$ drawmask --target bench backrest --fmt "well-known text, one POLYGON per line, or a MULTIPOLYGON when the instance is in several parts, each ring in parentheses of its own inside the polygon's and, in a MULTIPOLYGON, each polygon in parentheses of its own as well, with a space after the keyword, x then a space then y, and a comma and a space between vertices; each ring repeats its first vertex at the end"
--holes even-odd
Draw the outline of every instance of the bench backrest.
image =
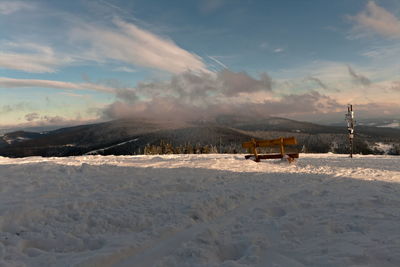
POLYGON ((281 138, 269 140, 254 140, 254 139, 251 141, 242 143, 242 147, 245 148, 265 147, 273 146, 288 145, 296 145, 297 143, 297 141, 295 137, 289 137, 285 138, 281 138))

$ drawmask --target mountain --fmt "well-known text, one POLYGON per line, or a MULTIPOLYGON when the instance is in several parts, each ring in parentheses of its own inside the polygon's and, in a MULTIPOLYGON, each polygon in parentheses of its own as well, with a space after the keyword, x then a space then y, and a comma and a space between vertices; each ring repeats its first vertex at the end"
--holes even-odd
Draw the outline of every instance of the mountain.
POLYGON ((34 132, 18 131, 14 131, 16 132, 7 133, 0 137, 0 148, 1 146, 12 145, 18 143, 24 142, 30 140, 36 139, 42 136, 42 135, 43 134, 34 132))
MULTIPOLYGON (((362 119, 357 121, 357 125, 362 126, 369 126, 380 127, 393 128, 400 129, 400 119, 380 118, 375 118, 373 119, 362 119)), ((330 125, 334 126, 339 126, 343 124, 344 123, 337 123, 333 124, 330 125)))
POLYGON ((333 126, 325 126, 312 123, 308 122, 297 121, 289 119, 283 118, 273 117, 261 119, 252 119, 251 117, 233 118, 228 118, 231 116, 226 116, 222 117, 217 117, 217 123, 238 129, 249 131, 278 131, 282 132, 305 133, 315 134, 318 133, 343 133, 343 127, 333 126))
MULTIPOLYGON (((118 120, 103 123, 64 128, 42 134, 38 134, 34 138, 28 139, 23 142, 14 143, 10 143, 0 148, 0 155, 11 157, 20 157, 37 155, 40 156, 66 156, 98 153, 103 154, 133 154, 143 152, 143 148, 148 144, 159 144, 161 140, 167 141, 177 145, 183 145, 188 143, 205 145, 210 144, 227 144, 229 143, 238 144, 247 140, 253 137, 236 130, 214 124, 194 123, 183 123, 160 121, 128 120, 118 120)), ((17 135, 18 132, 7 134, 8 135, 17 135)))
MULTIPOLYGON (((222 152, 244 152, 241 148, 241 143, 252 138, 261 139, 269 139, 284 136, 295 136, 299 142, 297 149, 309 152, 326 152, 331 151, 343 153, 347 153, 347 130, 345 126, 327 126, 281 118, 272 117, 264 119, 254 119, 250 116, 220 116, 211 122, 203 121, 181 122, 140 120, 117 120, 101 123, 69 127, 43 133, 39 133, 19 131, 5 134, 0 138, 0 155, 11 157, 40 156, 68 156, 88 154, 117 155, 142 154, 146 145, 159 145, 162 140, 175 146, 196 145, 201 146, 210 145, 222 152)), ((357 136, 355 140, 356 152, 367 153, 372 153, 377 142, 382 142, 390 144, 400 144, 400 129, 365 126, 356 126, 357 136)))

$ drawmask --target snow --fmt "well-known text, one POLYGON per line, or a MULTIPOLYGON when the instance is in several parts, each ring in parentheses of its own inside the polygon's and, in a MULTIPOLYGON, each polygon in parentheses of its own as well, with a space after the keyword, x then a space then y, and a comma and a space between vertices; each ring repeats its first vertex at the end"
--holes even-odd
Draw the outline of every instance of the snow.
POLYGON ((154 266, 158 267, 213 266, 235 267, 258 266, 400 266, 400 157, 388 156, 355 156, 352 160, 345 155, 325 154, 301 154, 295 165, 278 160, 263 161, 259 163, 244 159, 243 155, 177 155, 155 156, 86 156, 62 158, 48 158, 34 157, 18 159, 0 158, 0 266, 154 266))
POLYGON ((373 149, 376 149, 380 151, 385 154, 388 154, 391 149, 393 146, 393 144, 388 144, 380 142, 379 142, 374 145, 376 146, 373 146, 373 149))
POLYGON ((394 122, 384 125, 376 126, 379 127, 384 127, 395 128, 399 128, 400 126, 400 122, 394 122))
POLYGON ((96 155, 100 152, 103 152, 109 149, 124 145, 131 142, 135 142, 139 140, 139 138, 136 138, 134 139, 120 143, 118 143, 118 144, 107 147, 100 149, 90 151, 84 154, 87 155, 96 155))
POLYGON ((15 142, 20 142, 28 140, 31 140, 31 138, 23 137, 18 137, 14 138, 6 137, 3 135, 4 136, 0 136, 0 138, 2 138, 5 142, 9 144, 13 144, 15 142))

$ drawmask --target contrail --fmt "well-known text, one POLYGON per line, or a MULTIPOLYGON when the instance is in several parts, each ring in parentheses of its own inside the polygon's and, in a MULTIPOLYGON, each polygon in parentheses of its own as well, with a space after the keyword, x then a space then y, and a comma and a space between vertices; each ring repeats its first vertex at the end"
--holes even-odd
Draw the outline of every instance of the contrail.
POLYGON ((215 58, 216 57, 210 56, 206 56, 215 62, 219 65, 223 67, 225 69, 229 69, 227 66, 220 61, 215 58))

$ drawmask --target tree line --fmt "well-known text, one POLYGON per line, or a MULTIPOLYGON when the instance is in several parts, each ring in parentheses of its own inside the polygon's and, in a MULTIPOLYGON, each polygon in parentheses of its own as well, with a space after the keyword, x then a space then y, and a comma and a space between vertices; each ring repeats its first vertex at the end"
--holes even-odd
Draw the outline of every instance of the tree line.
POLYGON ((152 145, 148 144, 144 147, 143 154, 147 155, 170 154, 210 154, 219 153, 219 152, 216 146, 210 145, 204 145, 187 143, 183 145, 175 146, 170 143, 163 140, 161 140, 159 145, 152 145))
MULTIPOLYGON (((192 144, 188 142, 182 145, 175 146, 170 142, 161 140, 159 145, 148 144, 142 149, 143 153, 137 153, 140 154, 151 155, 174 154, 212 154, 225 153, 229 154, 248 153, 247 149, 242 148, 241 144, 235 143, 214 145, 210 144, 205 145, 197 143, 198 144, 192 144)), ((339 138, 325 138, 328 136, 322 136, 314 135, 299 141, 299 145, 285 147, 287 152, 316 153, 326 153, 331 152, 337 154, 348 154, 350 148, 347 140, 339 138)), ((361 138, 355 139, 354 146, 354 153, 359 154, 383 154, 384 152, 374 147, 367 141, 361 138)), ((269 147, 267 148, 258 148, 259 153, 279 153, 279 147, 269 147)), ((395 143, 387 153, 390 155, 400 155, 400 144, 395 143)))

